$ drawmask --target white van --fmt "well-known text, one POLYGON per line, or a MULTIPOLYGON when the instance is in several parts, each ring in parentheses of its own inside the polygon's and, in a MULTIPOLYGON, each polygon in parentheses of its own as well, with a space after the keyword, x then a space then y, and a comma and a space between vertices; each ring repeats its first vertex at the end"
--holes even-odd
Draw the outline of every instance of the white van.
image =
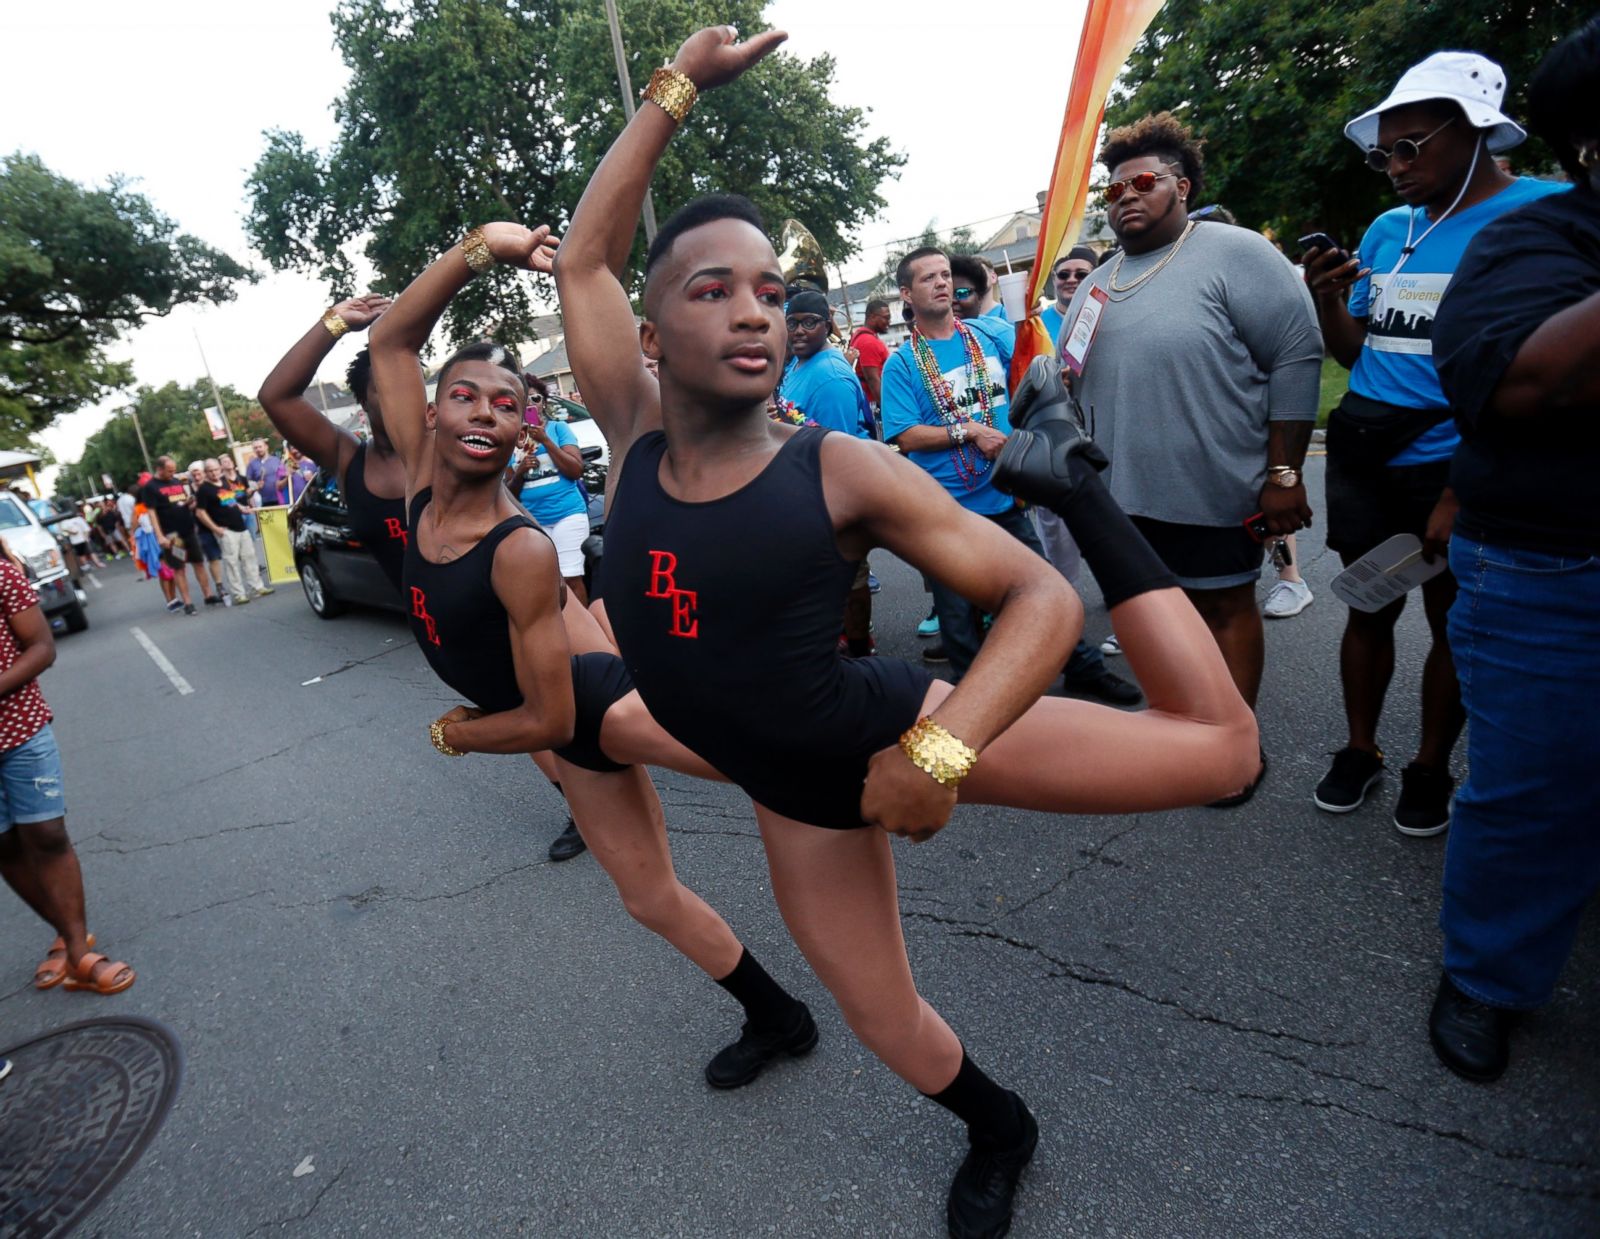
POLYGON ((30 506, 8 490, 0 489, 0 537, 13 552, 27 563, 39 595, 42 608, 48 618, 62 618, 68 632, 81 632, 89 626, 83 603, 73 585, 68 568, 55 537, 41 522, 30 506))

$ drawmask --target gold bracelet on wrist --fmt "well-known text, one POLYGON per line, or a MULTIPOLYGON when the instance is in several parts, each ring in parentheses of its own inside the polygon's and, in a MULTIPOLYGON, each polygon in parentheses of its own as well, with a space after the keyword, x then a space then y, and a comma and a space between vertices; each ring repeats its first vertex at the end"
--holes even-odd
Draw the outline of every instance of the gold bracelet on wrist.
POLYGON ((953 789, 964 779, 978 759, 978 753, 926 715, 900 737, 900 747, 912 763, 943 785, 953 789))
POLYGON ((451 757, 463 757, 465 753, 452 747, 445 738, 446 723, 440 720, 436 720, 430 724, 429 731, 431 743, 442 754, 451 757))
POLYGON ((692 80, 685 74, 669 66, 656 69, 642 94, 643 99, 654 103, 680 124, 685 119, 697 99, 698 92, 692 80))
POLYGON ((321 322, 324 327, 335 340, 350 330, 349 325, 343 317, 337 313, 336 309, 330 307, 322 317, 321 322))
POLYGON ((495 261, 480 227, 475 227, 466 233, 460 244, 468 266, 474 275, 482 274, 495 265, 495 261))

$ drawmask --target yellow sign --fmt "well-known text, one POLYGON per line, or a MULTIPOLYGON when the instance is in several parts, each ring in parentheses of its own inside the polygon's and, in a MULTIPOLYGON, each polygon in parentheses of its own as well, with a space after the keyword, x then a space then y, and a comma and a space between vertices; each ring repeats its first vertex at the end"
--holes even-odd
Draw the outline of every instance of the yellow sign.
POLYGON ((298 573, 295 565, 287 519, 289 511, 288 506, 271 506, 257 509, 256 513, 266 557, 268 578, 275 584, 298 581, 298 573))

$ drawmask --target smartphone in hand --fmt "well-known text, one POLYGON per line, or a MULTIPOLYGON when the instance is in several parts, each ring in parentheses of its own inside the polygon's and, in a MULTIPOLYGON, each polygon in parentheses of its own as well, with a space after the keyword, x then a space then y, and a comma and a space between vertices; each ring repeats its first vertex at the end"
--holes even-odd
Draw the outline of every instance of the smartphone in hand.
POLYGON ((1303 256, 1313 250, 1330 251, 1337 254, 1341 264, 1350 261, 1350 255, 1328 233, 1317 231, 1298 238, 1298 243, 1303 256))

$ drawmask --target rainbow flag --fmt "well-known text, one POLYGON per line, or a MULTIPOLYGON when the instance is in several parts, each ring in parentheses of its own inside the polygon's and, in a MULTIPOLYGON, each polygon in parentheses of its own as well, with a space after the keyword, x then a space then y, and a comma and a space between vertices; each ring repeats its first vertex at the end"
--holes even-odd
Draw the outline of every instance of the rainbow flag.
MULTIPOLYGON (((1061 136, 1042 218, 1038 248, 1028 287, 1028 306, 1036 306, 1054 261, 1067 249, 1082 227, 1097 137, 1111 85, 1136 44, 1162 6, 1163 0, 1089 0, 1070 86, 1061 136)), ((1009 377, 1013 390, 1035 356, 1052 354, 1054 346, 1035 311, 1016 326, 1016 340, 1009 377)))

